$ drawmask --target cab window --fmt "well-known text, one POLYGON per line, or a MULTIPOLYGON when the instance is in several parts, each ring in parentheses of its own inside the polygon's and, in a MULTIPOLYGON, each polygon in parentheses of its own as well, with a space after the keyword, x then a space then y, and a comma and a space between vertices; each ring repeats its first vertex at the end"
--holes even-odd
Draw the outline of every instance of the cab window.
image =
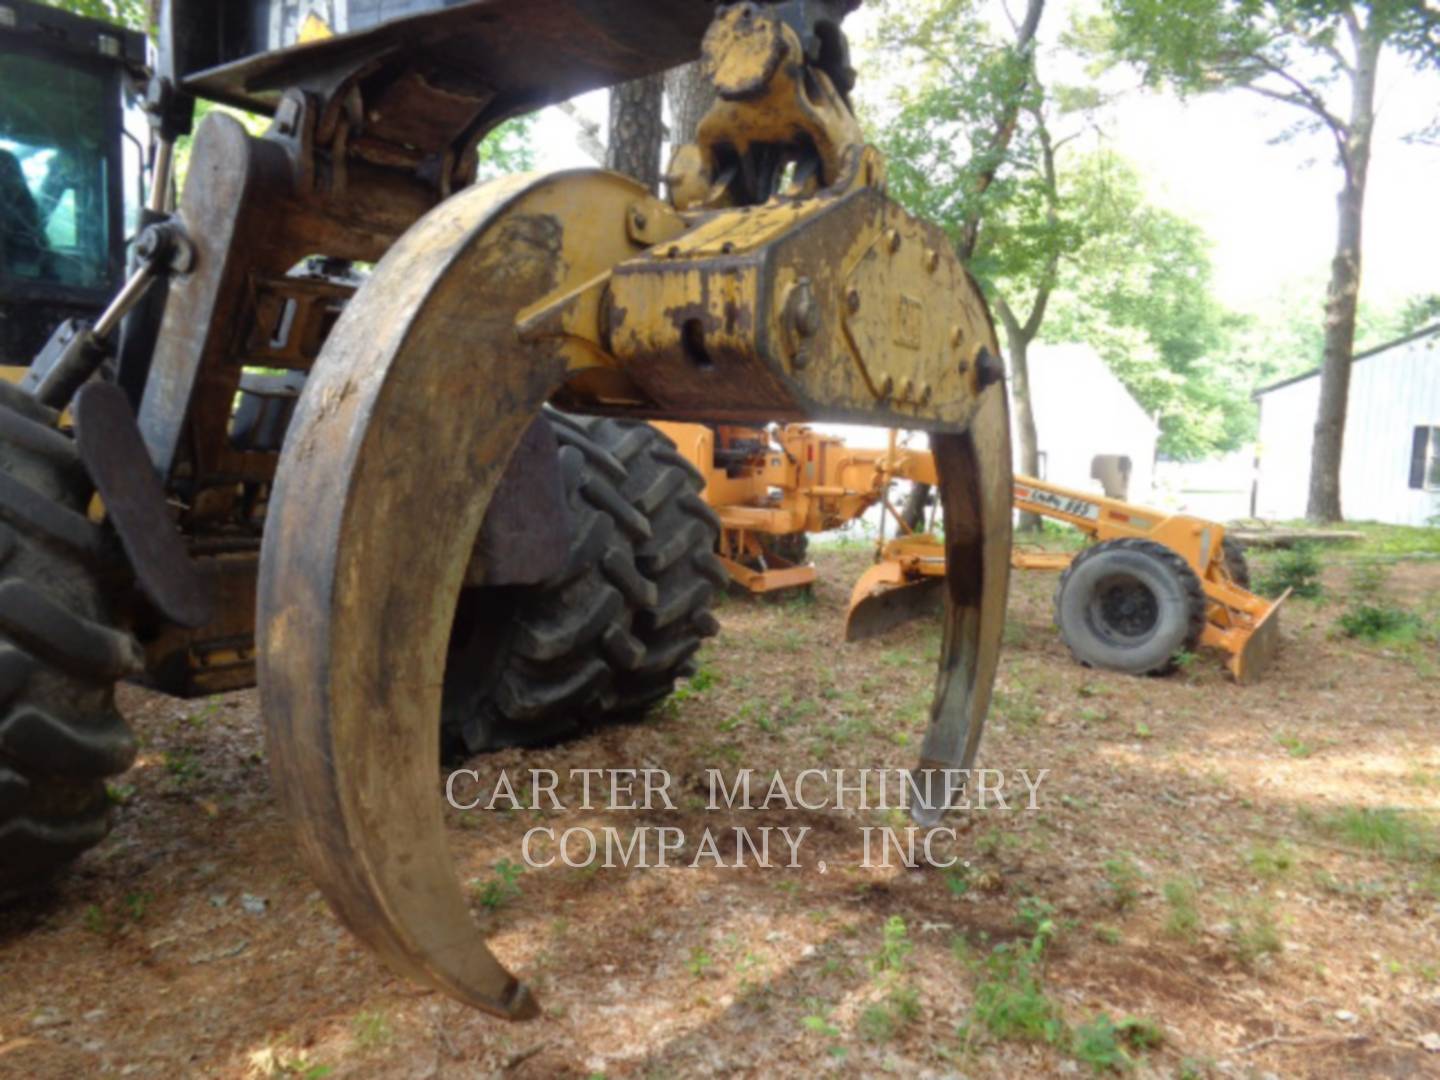
POLYGON ((108 263, 110 161, 107 147, 108 83, 102 75, 35 56, 11 54, 0 68, 0 274, 10 278, 82 288, 98 288, 107 285, 108 263))

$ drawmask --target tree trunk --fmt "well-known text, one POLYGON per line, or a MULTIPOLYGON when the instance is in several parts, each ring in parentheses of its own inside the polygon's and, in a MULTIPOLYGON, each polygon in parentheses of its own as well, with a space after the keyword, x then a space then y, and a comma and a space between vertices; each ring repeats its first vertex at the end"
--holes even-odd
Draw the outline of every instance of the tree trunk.
POLYGON ((671 70, 665 74, 665 90, 670 112, 670 143, 673 150, 695 140, 698 124, 716 99, 712 83, 702 75, 700 62, 696 61, 671 70))
MULTIPOLYGON (((1019 472, 1041 480, 1039 474, 1038 438, 1031 398, 1028 364, 1028 347, 1030 340, 1022 326, 1003 298, 998 298, 995 305, 1005 331, 1009 354, 1009 376, 1015 426, 1019 444, 1019 472)), ((1021 532, 1039 532, 1041 527, 1040 516, 1027 511, 1020 513, 1018 527, 1021 532)))
POLYGON ((1370 24, 1357 41, 1350 119, 1341 161, 1345 179, 1338 201, 1338 237, 1327 294, 1324 349, 1317 419, 1315 423, 1306 517, 1320 523, 1341 522, 1340 476, 1360 283, 1363 214, 1374 117, 1376 74, 1382 34, 1375 26, 1376 17, 1372 12, 1370 24))
POLYGON ((655 75, 618 85, 610 91, 609 124, 609 139, 606 155, 606 167, 633 177, 658 194, 661 175, 660 155, 664 132, 661 115, 664 87, 663 75, 655 75))

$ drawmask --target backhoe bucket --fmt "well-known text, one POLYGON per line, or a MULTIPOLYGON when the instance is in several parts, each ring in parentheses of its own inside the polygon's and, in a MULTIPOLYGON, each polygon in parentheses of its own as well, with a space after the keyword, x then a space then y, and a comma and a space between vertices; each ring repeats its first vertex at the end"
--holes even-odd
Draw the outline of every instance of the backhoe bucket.
POLYGON ((923 577, 907 579, 900 565, 892 561, 884 561, 870 568, 857 582, 852 592, 845 628, 845 641, 854 642, 879 636, 906 622, 938 612, 944 599, 944 579, 940 577, 923 577))
POLYGON ((1271 606, 1266 613, 1253 628, 1241 649, 1230 657, 1228 664, 1238 684, 1258 683, 1272 662, 1280 644, 1280 629, 1279 610, 1292 592, 1287 589, 1271 606))

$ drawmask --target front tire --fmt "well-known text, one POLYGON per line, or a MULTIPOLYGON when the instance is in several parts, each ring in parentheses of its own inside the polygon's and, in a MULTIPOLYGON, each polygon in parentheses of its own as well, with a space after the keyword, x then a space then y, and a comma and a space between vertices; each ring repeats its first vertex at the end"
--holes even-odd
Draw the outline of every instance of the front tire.
POLYGON ((100 531, 85 515, 93 491, 71 440, 54 428, 53 415, 8 384, 0 383, 0 899, 42 885, 73 859, 105 837, 110 827, 106 779, 128 770, 137 747, 114 702, 114 683, 141 667, 141 655, 132 638, 112 627, 100 570, 111 552, 100 531))
POLYGON ((1084 665, 1141 675, 1164 674, 1173 669, 1176 655, 1195 649, 1205 626, 1206 600, 1201 581, 1182 557, 1162 544, 1140 539, 1123 539, 1096 544, 1082 552, 1061 575, 1055 597, 1055 621, 1073 656, 1084 665))
POLYGON ((566 567, 551 579, 532 586, 481 587, 462 593, 453 628, 442 709, 442 750, 449 759, 510 746, 555 742, 607 718, 634 716, 670 694, 677 679, 693 672, 693 657, 703 639, 719 630, 710 608, 716 581, 726 577, 713 553, 719 521, 698 496, 703 480, 657 430, 648 425, 545 411, 560 446, 559 464, 573 527, 566 567))

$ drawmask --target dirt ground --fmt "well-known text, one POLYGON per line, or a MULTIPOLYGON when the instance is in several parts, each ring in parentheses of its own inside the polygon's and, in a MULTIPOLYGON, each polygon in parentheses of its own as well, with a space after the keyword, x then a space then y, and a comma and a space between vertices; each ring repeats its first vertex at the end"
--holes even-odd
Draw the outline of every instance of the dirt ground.
MULTIPOLYGON (((1326 571, 1331 599, 1291 603, 1278 665, 1261 686, 1234 687, 1212 653, 1165 679, 1132 679, 1075 666, 1050 625, 1050 575, 1016 576, 998 699, 981 751, 984 766, 1048 771, 1035 809, 962 813, 954 869, 863 868, 861 826, 904 825, 894 811, 705 810, 704 771, 898 768, 912 762, 924 725, 939 628, 921 624, 858 646, 839 642, 845 599, 867 553, 833 548, 818 554, 822 582, 810 601, 758 604, 730 597, 718 610, 724 633, 705 650, 702 673, 648 723, 604 730, 562 747, 475 759, 475 770, 664 767, 680 793, 675 811, 498 810, 449 813, 455 858, 495 952, 534 986, 545 1015, 531 1025, 506 1026, 392 976, 339 926, 301 867, 271 796, 254 693, 185 704, 127 689, 122 702, 144 742, 138 765, 115 789, 117 829, 49 896, 0 912, 0 1076, 607 1077, 854 1075, 1009 1077, 1128 1071, 1144 1076, 1440 1076, 1440 871, 1433 832, 1440 803, 1440 661, 1432 643, 1396 649, 1354 643, 1334 633, 1348 587, 1342 571, 1326 571), (532 827, 671 826, 685 830, 688 856, 703 829, 809 825, 799 869, 518 868, 523 834, 532 827)), ((1440 561, 1398 566, 1386 586, 1400 604, 1436 611, 1440 561)))

